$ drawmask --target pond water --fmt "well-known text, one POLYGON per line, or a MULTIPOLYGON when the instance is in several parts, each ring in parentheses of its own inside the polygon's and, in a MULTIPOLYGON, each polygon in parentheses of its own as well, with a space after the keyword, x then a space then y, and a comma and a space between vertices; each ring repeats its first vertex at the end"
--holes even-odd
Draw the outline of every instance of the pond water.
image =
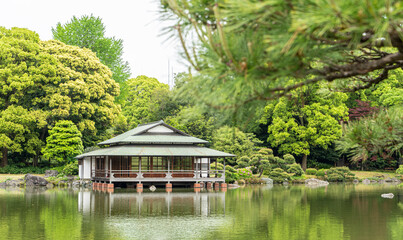
POLYGON ((332 184, 326 187, 312 188, 301 186, 251 186, 235 189, 230 189, 226 192, 216 191, 194 192, 190 189, 173 189, 172 194, 163 191, 138 193, 133 190, 117 190, 113 193, 109 193, 87 190, 57 189, 46 190, 42 189, 0 189, 0 239, 213 239, 366 239, 403 239, 403 189, 390 185, 344 185, 332 184), (392 199, 380 198, 382 193, 392 193, 396 196, 392 199))

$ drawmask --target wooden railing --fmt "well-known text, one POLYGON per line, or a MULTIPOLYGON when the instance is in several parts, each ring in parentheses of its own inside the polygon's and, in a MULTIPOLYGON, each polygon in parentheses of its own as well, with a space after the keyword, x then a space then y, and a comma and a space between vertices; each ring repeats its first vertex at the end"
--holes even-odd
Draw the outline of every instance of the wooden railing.
POLYGON ((225 174, 224 170, 172 170, 168 171, 156 170, 141 170, 141 172, 137 170, 92 170, 91 174, 91 178, 107 178, 109 179, 128 178, 142 179, 147 178, 159 178, 163 179, 180 178, 192 178, 196 179, 211 178, 220 178, 225 179, 225 174))

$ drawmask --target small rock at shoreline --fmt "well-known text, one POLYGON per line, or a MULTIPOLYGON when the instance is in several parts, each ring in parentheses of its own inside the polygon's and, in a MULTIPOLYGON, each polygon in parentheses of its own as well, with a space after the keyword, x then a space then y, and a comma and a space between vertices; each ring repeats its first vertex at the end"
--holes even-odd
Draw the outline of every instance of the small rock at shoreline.
POLYGON ((26 186, 45 186, 49 183, 43 177, 31 175, 32 174, 26 174, 24 178, 26 183, 26 186))
POLYGON ((57 170, 46 170, 45 172, 45 176, 44 176, 45 178, 52 177, 57 177, 59 173, 57 170))
POLYGON ((270 178, 261 178, 262 181, 266 184, 273 184, 273 180, 270 178))
POLYGON ((320 180, 319 179, 311 178, 306 180, 305 179, 305 184, 308 185, 320 186, 324 186, 329 184, 329 182, 320 180))

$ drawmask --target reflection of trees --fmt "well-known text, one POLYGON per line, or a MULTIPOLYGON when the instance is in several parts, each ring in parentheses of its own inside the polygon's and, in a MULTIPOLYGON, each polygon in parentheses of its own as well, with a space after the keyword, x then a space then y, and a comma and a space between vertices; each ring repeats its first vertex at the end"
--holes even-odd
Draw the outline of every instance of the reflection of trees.
POLYGON ((226 206, 232 209, 230 214, 235 220, 228 225, 211 234, 211 238, 223 238, 229 234, 239 239, 254 238, 277 239, 385 239, 395 236, 402 236, 402 230, 396 230, 395 228, 403 229, 401 215, 393 215, 393 212, 400 211, 395 202, 380 198, 380 193, 392 191, 389 187, 384 185, 377 186, 353 185, 328 185, 330 186, 317 189, 310 189, 303 186, 292 186, 287 188, 280 186, 274 186, 270 191, 262 188, 247 188, 228 191, 226 199, 226 206))
POLYGON ((71 190, 49 190, 27 189, 26 191, 6 192, 2 190, 4 194, 0 194, 0 238, 5 239, 95 239, 102 236, 105 240, 103 222, 103 218, 96 218, 95 216, 83 217, 77 210, 77 193, 71 190))
POLYGON ((76 192, 69 190, 52 190, 16 191, 2 194, 6 191, 0 189, 0 239, 66 239, 66 235, 70 239, 123 239, 137 237, 143 239, 165 237, 169 239, 177 236, 208 239, 375 239, 399 239, 403 234, 403 192, 394 187, 383 185, 376 186, 354 185, 330 185, 327 187, 312 189, 301 186, 275 186, 269 189, 265 186, 248 187, 221 192, 201 193, 185 192, 175 193, 126 193, 76 192), (395 193, 395 199, 381 199, 380 194, 387 192, 395 193))

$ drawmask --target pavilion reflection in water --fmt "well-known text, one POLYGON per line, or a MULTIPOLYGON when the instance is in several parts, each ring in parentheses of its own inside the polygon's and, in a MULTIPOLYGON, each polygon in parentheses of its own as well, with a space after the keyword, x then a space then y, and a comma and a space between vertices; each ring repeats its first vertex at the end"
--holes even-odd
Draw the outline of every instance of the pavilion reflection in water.
POLYGON ((127 215, 138 216, 208 216, 225 214, 225 192, 145 192, 141 193, 131 192, 120 192, 111 193, 92 191, 80 191, 78 194, 78 208, 84 215, 89 214, 105 214, 111 216, 127 215))

